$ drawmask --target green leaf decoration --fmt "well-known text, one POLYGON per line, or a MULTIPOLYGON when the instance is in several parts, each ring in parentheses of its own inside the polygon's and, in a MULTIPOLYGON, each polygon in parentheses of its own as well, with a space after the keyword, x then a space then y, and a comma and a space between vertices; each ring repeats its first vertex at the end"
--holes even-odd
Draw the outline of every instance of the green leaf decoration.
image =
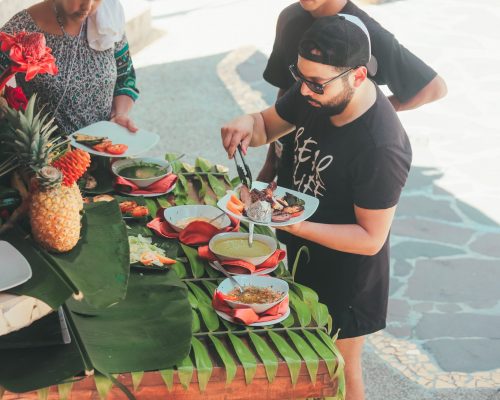
POLYGON ((218 198, 225 196, 226 192, 226 187, 223 182, 222 182, 216 177, 211 174, 207 174, 207 178, 211 188, 218 198))
POLYGON ((318 302, 319 300, 318 294, 312 289, 296 282, 292 282, 291 285, 294 291, 298 292, 297 293, 303 301, 307 303, 311 303, 318 302))
POLYGON ((226 387, 232 382, 237 371, 237 366, 235 361, 228 350, 223 342, 213 335, 209 335, 210 339, 214 345, 216 350, 224 365, 226 373, 226 387))
POLYGON ((169 392, 172 390, 174 383, 174 370, 172 369, 165 369, 159 371, 162 378, 166 385, 169 392))
POLYGON ((206 172, 210 172, 212 168, 212 164, 207 160, 201 157, 198 157, 195 161, 195 167, 199 168, 201 171, 206 172))
POLYGON ((205 270, 204 261, 199 257, 196 249, 183 244, 181 244, 182 248, 188 259, 191 267, 192 273, 195 278, 200 278, 204 276, 205 270))
POLYGON ((330 377, 333 379, 335 372, 336 363, 337 359, 334 354, 327 345, 313 333, 306 330, 302 330, 302 332, 313 348, 320 357, 324 360, 328 370, 330 377))
POLYGON ((311 311, 312 316, 319 328, 320 327, 324 327, 328 322, 328 317, 330 316, 328 310, 327 306, 324 304, 316 302, 308 304, 311 311))
POLYGON ((277 333, 269 330, 268 334, 271 339, 279 352, 286 362, 289 370, 292 384, 294 387, 297 382, 299 375, 301 364, 301 358, 293 349, 283 337, 277 333))
POLYGON ((195 173, 196 169, 195 166, 193 166, 185 162, 182 162, 182 171, 188 173, 195 173))
POLYGON ((210 294, 210 295, 214 296, 213 295, 217 288, 217 285, 210 281, 202 281, 202 283, 210 294))
POLYGON ((173 271, 159 274, 131 274, 126 299, 112 307, 101 309, 92 308, 84 302, 71 300, 66 303, 69 310, 68 324, 73 331, 78 333, 78 343, 83 356, 89 359, 92 366, 103 373, 121 373, 133 371, 144 371, 169 368, 189 353, 192 324, 192 311, 188 301, 186 288, 173 271))
POLYGON ((228 333, 228 337, 232 344, 238 358, 243 367, 245 376, 245 380, 247 385, 252 383, 256 370, 257 366, 257 361, 255 357, 244 342, 238 337, 232 333, 228 333))
POLYGON ((337 368, 333 376, 334 378, 338 376, 341 370, 342 372, 344 367, 345 362, 343 358, 343 357, 335 344, 335 342, 337 338, 338 333, 332 338, 324 332, 322 330, 318 329, 317 331, 319 336, 320 336, 325 343, 335 356, 337 359, 337 368))
POLYGON ((157 204, 154 199, 146 198, 144 200, 145 204, 148 209, 151 216, 156 216, 158 208, 157 204))
POLYGON ((131 374, 133 385, 134 391, 137 391, 144 375, 144 372, 142 371, 138 371, 136 372, 131 372, 131 374))
POLYGON ((300 324, 303 327, 307 327, 311 322, 311 312, 309 308, 293 291, 289 291, 290 305, 295 311, 300 324))
POLYGON ((287 318, 281 322, 281 325, 286 328, 288 328, 294 326, 295 322, 294 313, 291 312, 287 318))
POLYGON ((165 155, 165 159, 171 163, 173 170, 173 172, 177 174, 178 173, 181 171, 182 165, 182 164, 178 159, 180 155, 180 154, 171 153, 168 153, 165 155))
POLYGON ((249 331, 249 337, 253 344, 257 353, 262 361, 263 362, 268 380, 271 384, 274 380, 277 372, 278 366, 278 359, 271 348, 266 342, 265 340, 261 338, 258 334, 249 331))
POLYGON ((107 397, 111 389, 112 389, 113 383, 109 378, 100 374, 96 373, 94 376, 95 385, 98 392, 101 400, 105 400, 107 397))
POLYGON ((332 333, 333 325, 333 320, 331 315, 329 313, 327 320, 327 333, 330 335, 332 333))
POLYGON ((198 309, 202 315, 203 321, 209 332, 216 331, 219 327, 220 320, 218 316, 215 312, 212 306, 208 304, 200 302, 198 305, 198 309))
POLYGON ((159 197, 156 199, 161 208, 168 208, 172 206, 171 204, 166 198, 162 197, 159 197))
POLYGON ((212 374, 213 368, 212 362, 206 347, 200 340, 193 336, 192 343, 192 347, 194 354, 197 372, 199 387, 200 391, 204 392, 206 388, 212 374))
POLYGON ((307 259, 306 263, 309 263, 310 259, 309 250, 306 246, 301 246, 303 247, 300 247, 296 255, 293 265, 291 274, 294 279, 296 272, 301 255, 303 252, 307 255, 307 259))
POLYGON ((187 294, 188 296, 188 300, 191 306, 191 308, 196 309, 198 308, 198 300, 194 294, 190 291, 189 290, 187 294))
POLYGON ((46 388, 45 388, 37 390, 38 399, 41 400, 47 400, 48 398, 50 388, 48 387, 46 388))
POLYGON ((178 261, 170 267, 177 275, 180 279, 182 279, 186 278, 187 274, 186 268, 184 264, 182 262, 178 261))
POLYGON ((185 282, 189 288, 194 294, 199 302, 209 305, 211 305, 212 301, 211 297, 201 288, 195 283, 193 282, 189 281, 185 282))
MULTIPOLYGON (((68 383, 63 383, 58 385, 58 389, 59 399, 62 400, 68 400, 73 386, 73 382, 66 382, 68 383)), ((1 399, 1 395, 0 397, 1 399)))
POLYGON ((292 331, 287 331, 288 335, 302 358, 305 362, 309 375, 313 384, 316 384, 317 373, 319 365, 319 360, 318 356, 312 348, 308 344, 303 338, 296 333, 292 331))
POLYGON ((236 178, 231 179, 230 183, 233 188, 234 188, 240 184, 241 184, 241 179, 240 181, 239 177, 234 177, 236 178))
POLYGON ((188 389, 191 381, 192 379, 194 366, 189 355, 187 357, 180 362, 177 366, 179 380, 184 389, 188 389))
POLYGON ((200 321, 198 314, 194 309, 192 312, 193 316, 192 325, 192 332, 195 333, 199 332, 201 328, 200 321))

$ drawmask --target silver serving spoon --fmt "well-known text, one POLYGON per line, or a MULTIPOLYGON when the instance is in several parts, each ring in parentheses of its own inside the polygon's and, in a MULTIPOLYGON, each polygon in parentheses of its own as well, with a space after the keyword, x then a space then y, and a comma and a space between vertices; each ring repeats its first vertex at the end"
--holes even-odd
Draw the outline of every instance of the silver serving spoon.
POLYGON ((227 272, 221 264, 217 261, 212 261, 212 263, 218 271, 222 273, 227 277, 228 277, 233 284, 240 292, 241 293, 243 293, 243 289, 241 286, 232 275, 227 272))
POLYGON ((253 222, 249 222, 249 230, 248 243, 249 247, 252 247, 253 243, 254 229, 255 224, 253 222))

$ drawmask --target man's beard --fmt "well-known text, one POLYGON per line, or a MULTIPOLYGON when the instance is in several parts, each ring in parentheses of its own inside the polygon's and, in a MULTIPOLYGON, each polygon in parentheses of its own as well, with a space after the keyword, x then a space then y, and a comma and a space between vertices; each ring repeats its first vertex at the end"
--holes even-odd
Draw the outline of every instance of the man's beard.
POLYGON ((306 95, 306 100, 311 102, 320 106, 317 110, 318 113, 329 116, 334 116, 342 113, 345 109, 351 100, 354 94, 354 89, 344 82, 343 92, 338 95, 324 104, 306 95))

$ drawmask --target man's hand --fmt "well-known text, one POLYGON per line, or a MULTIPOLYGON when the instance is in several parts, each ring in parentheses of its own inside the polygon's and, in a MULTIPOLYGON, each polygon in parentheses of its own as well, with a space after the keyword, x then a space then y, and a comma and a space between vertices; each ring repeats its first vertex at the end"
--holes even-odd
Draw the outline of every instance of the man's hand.
POLYGON ((250 115, 243 115, 225 124, 221 129, 221 136, 223 145, 228 154, 229 159, 233 158, 235 152, 239 144, 241 143, 242 151, 246 155, 248 147, 252 139, 254 127, 254 118, 250 115))
POLYGON ((133 133, 137 132, 138 129, 132 120, 128 115, 124 114, 117 114, 113 116, 112 116, 110 120, 112 122, 114 122, 126 128, 131 132, 133 133))

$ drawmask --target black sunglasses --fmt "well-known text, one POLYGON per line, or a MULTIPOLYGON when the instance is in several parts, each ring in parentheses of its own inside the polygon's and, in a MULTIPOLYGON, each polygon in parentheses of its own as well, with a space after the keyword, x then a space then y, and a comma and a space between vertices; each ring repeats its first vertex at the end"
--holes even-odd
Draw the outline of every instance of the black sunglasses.
POLYGON ((289 69, 294 79, 298 82, 305 83, 308 88, 315 93, 320 95, 324 95, 324 89, 327 85, 331 83, 337 79, 345 75, 349 72, 356 68, 351 68, 321 84, 321 83, 314 82, 307 79, 302 75, 295 64, 289 65, 289 69))

